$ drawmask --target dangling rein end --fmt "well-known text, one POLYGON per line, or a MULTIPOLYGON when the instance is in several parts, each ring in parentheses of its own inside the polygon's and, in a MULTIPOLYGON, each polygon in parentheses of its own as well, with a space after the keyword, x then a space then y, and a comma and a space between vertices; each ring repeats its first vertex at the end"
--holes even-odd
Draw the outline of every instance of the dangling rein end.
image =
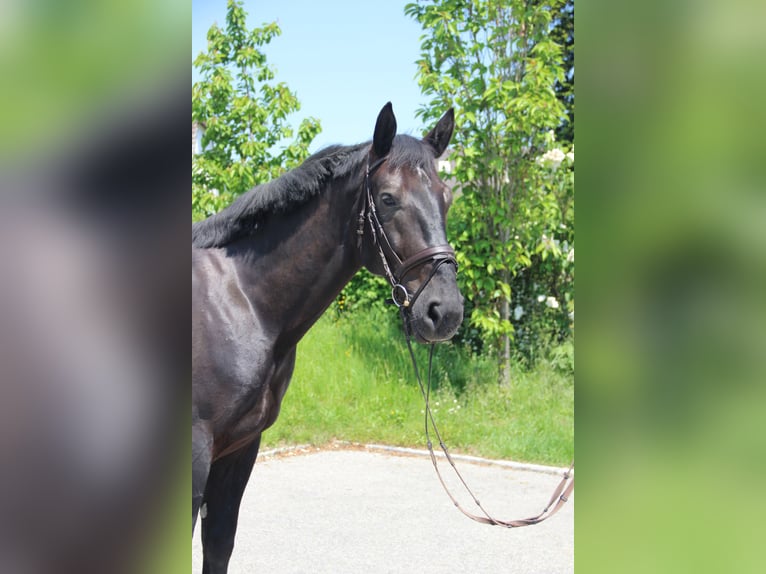
MULTIPOLYGON (((573 471, 575 466, 573 460, 569 468, 564 472, 561 480, 554 490, 547 505, 538 515, 529 518, 513 520, 498 520, 491 516, 483 507, 459 471, 442 438, 431 410, 429 401, 432 379, 432 363, 434 344, 430 346, 428 366, 427 388, 421 377, 409 332, 405 323, 404 330, 407 346, 418 385, 425 403, 425 430, 426 444, 435 470, 440 483, 448 496, 459 511, 472 520, 480 523, 508 528, 514 528, 538 524, 556 514, 569 499, 574 487, 573 471), (457 478, 483 515, 475 514, 463 508, 447 485, 441 473, 433 447, 429 429, 433 430, 439 441, 439 446, 457 478)), ((401 317, 404 321, 404 312, 401 317)))

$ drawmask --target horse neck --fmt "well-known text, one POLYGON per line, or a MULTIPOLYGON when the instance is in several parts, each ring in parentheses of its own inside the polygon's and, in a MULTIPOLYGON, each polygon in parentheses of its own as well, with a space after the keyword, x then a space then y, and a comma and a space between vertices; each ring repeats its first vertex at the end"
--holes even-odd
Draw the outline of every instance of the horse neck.
POLYGON ((360 196, 359 187, 346 182, 335 182, 311 200, 290 213, 269 218, 254 235, 239 242, 228 252, 235 261, 240 289, 250 301, 258 316, 268 331, 290 346, 295 345, 328 307, 361 266, 356 244, 355 205, 360 196))

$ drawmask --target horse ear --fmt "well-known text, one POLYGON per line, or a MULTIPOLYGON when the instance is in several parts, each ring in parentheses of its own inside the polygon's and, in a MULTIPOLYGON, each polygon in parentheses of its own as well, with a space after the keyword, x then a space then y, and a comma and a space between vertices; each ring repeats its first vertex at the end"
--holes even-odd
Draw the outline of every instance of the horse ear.
POLYGON ((434 149, 436 157, 440 157, 444 152, 449 144, 454 130, 454 111, 451 107, 441 118, 433 129, 424 137, 424 141, 430 145, 434 149))
POLYGON ((388 102, 381 110, 378 116, 376 123, 373 140, 373 148, 377 157, 381 158, 387 155, 391 148, 396 131, 397 126, 395 117, 393 111, 391 102, 388 102))

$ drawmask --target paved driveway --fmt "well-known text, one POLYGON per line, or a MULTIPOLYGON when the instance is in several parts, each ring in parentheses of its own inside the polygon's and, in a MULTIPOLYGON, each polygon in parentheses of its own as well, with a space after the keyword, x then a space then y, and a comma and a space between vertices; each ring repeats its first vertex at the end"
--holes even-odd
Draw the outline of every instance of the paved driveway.
MULTIPOLYGON (((505 529, 472 522, 456 509, 442 489, 428 457, 396 455, 380 450, 338 448, 259 458, 241 507, 238 533, 229 573, 313 573, 341 574, 414 573, 465 574, 484 573, 562 574, 574 571, 574 496, 557 515, 539 525, 515 529, 505 529)), ((547 473, 460 461, 457 465, 485 508, 499 519, 514 519, 537 514, 547 502, 560 477, 547 473)), ((198 531, 193 540, 193 572, 201 573, 201 550, 198 531)))

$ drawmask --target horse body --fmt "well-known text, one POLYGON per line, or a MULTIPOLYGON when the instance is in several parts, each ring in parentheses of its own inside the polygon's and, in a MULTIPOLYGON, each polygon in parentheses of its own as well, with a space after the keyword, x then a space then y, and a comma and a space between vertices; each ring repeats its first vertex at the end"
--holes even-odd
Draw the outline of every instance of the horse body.
POLYGON ((289 216, 270 219, 258 235, 239 240, 227 248, 193 249, 192 269, 194 378, 209 383, 193 385, 193 417, 196 423, 206 426, 213 437, 211 462, 253 440, 275 421, 292 372, 296 345, 360 266, 352 250, 343 245, 344 230, 330 220, 328 207, 320 204, 336 200, 344 194, 328 192, 315 200, 321 205, 305 206, 289 216), (323 229, 326 233, 316 234, 314 229, 323 229))
MULTIPOLYGON (((394 250, 404 257, 446 243, 444 220, 450 197, 433 169, 433 159, 444 151, 452 132, 452 115, 449 111, 424 141, 400 135, 394 141, 395 121, 389 104, 380 113, 372 145, 337 147, 315 154, 301 167, 259 190, 251 191, 221 213, 193 227, 192 271, 193 327, 193 402, 192 406, 193 522, 202 510, 203 573, 226 572, 233 545, 240 501, 256 458, 262 432, 275 422, 294 368, 297 344, 361 266, 383 275, 386 255, 371 239, 360 242, 357 214, 364 206, 363 185, 375 185, 377 208, 394 250), (371 180, 369 172, 370 161, 391 163, 371 180), (397 162, 393 149, 407 150, 414 157, 397 162)), ((403 288, 413 291, 419 286, 423 293, 410 310, 414 333, 422 340, 443 340, 453 335, 462 318, 462 300, 456 286, 453 266, 434 267, 424 262, 402 279, 403 288)))

